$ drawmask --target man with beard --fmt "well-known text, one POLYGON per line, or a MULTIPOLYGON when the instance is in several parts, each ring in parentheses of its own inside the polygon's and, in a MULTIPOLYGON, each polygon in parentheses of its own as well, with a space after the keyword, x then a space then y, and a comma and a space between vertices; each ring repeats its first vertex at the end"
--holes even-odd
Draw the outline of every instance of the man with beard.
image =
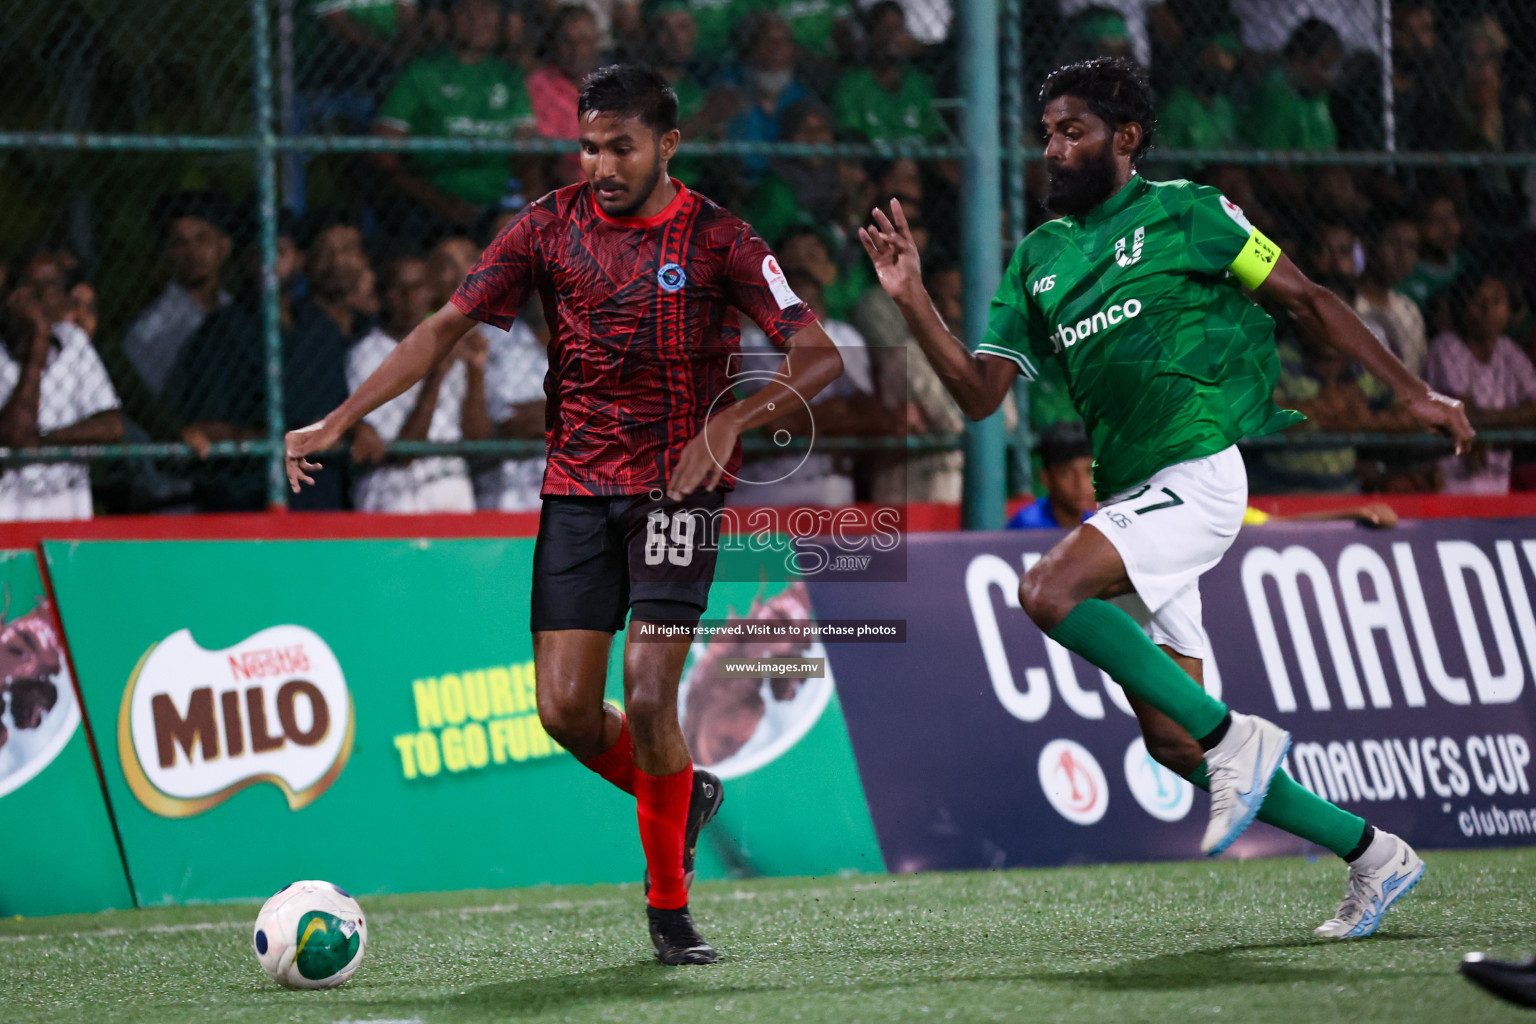
POLYGON ((679 141, 676 95, 658 73, 635 66, 609 66, 586 78, 576 109, 585 182, 554 191, 529 206, 498 235, 447 305, 409 333, 346 401, 318 423, 287 435, 289 479, 296 492, 318 468, 308 457, 332 447, 360 418, 424 378, 478 321, 506 330, 531 296, 540 295, 550 332, 545 416, 547 458, 533 570, 531 611, 538 709, 545 731, 589 768, 635 798, 647 870, 647 914, 656 955, 665 964, 709 964, 718 956, 698 933, 687 906, 698 832, 721 805, 720 781, 693 768, 679 724, 677 694, 693 631, 657 632, 656 624, 692 626, 706 606, 717 553, 714 536, 724 495, 741 463, 740 434, 777 418, 795 394, 808 401, 843 372, 841 357, 809 307, 794 294, 768 247, 743 221, 665 174, 679 141), (787 373, 743 401, 731 399, 732 359, 740 353, 736 309, 748 314, 786 355, 787 373), (612 634, 630 624, 624 656, 625 712, 603 703, 612 634))
POLYGON ((1041 86, 1050 209, 1061 216, 1032 232, 1018 247, 994 299, 987 332, 974 355, 950 333, 924 290, 917 252, 898 203, 862 231, 863 244, 929 360, 967 415, 976 420, 995 412, 1020 373, 1030 380, 1049 359, 1059 365, 1093 442, 1097 512, 1042 558, 1020 581, 1019 604, 1044 633, 1111 675, 1129 694, 1151 756, 1212 794, 1210 820, 1201 848, 1212 856, 1227 848, 1256 817, 1335 852, 1350 864, 1345 899, 1318 935, 1348 938, 1372 933, 1388 907, 1420 878, 1425 865, 1406 843, 1310 793, 1280 770, 1290 734, 1263 719, 1232 712, 1200 686, 1205 644, 1198 579, 1221 559, 1242 524, 1248 489, 1238 439, 1274 432, 1302 418, 1271 403, 1278 372, 1272 321, 1240 288, 1256 290, 1388 383, 1420 424, 1466 447, 1474 435, 1460 402, 1435 394, 1401 364, 1333 293, 1309 280, 1218 191, 1185 181, 1148 182, 1135 169, 1151 143, 1154 116, 1146 74, 1129 60, 1102 58, 1059 68, 1041 86))

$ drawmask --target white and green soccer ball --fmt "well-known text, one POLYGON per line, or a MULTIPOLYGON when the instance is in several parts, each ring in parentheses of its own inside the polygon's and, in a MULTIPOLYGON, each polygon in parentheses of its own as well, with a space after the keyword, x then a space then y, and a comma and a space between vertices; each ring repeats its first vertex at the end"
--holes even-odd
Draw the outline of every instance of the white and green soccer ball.
POLYGON ((253 939, 254 949, 264 972, 284 987, 299 989, 319 989, 341 986, 354 974, 363 959, 367 938, 366 922, 360 906, 349 894, 334 884, 317 879, 291 882, 268 899, 257 916, 253 939))

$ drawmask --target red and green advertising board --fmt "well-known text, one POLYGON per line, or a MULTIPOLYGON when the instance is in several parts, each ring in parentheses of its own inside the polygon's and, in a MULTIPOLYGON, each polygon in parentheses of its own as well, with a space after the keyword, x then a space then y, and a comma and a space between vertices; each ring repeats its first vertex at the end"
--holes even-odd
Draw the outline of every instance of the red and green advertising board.
MULTIPOLYGON (((47 543, 46 559, 71 643, 87 716, 93 722, 135 897, 141 905, 252 898, 299 877, 326 877, 361 893, 637 880, 643 866, 632 799, 605 784, 549 739, 535 712, 527 595, 533 541, 498 540, 47 543)), ((727 781, 727 802, 700 849, 700 877, 883 871, 883 865, 832 680, 806 680, 791 693, 762 695, 756 681, 736 690, 712 676, 713 653, 700 645, 686 675, 684 703, 696 711, 684 727, 727 781)), ((747 615, 804 595, 783 584, 720 583, 714 588, 709 616, 747 615)), ((609 697, 620 696, 621 633, 610 666, 609 697)))
POLYGON ((92 911, 133 906, 67 658, 34 553, 29 550, 0 550, 0 779, 0 915, 32 915, 92 911))

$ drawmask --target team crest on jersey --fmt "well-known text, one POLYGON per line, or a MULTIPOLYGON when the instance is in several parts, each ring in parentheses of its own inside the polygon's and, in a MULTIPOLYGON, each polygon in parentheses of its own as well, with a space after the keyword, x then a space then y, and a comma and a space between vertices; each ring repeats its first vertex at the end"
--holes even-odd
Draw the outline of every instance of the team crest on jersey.
POLYGON ((1126 254, 1127 240, 1124 236, 1117 240, 1115 250, 1115 258, 1118 265, 1122 267, 1129 267, 1141 259, 1145 235, 1145 226, 1135 228, 1132 238, 1130 253, 1126 254))
POLYGON ((674 293, 682 289, 687 283, 686 271, 677 263, 667 263, 660 268, 657 275, 657 279, 661 288, 670 293, 674 293))

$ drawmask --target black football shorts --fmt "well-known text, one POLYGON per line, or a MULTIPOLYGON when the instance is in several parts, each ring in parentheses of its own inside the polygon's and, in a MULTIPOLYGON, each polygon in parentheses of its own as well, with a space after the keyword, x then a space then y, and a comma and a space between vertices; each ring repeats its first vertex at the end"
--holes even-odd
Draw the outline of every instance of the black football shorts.
POLYGON ((531 603, 531 630, 583 629, 616 632, 625 627, 627 613, 632 609, 636 617, 656 621, 698 620, 707 606, 718 553, 719 513, 724 503, 724 492, 697 492, 677 502, 644 494, 606 497, 544 496, 534 555, 531 603))

